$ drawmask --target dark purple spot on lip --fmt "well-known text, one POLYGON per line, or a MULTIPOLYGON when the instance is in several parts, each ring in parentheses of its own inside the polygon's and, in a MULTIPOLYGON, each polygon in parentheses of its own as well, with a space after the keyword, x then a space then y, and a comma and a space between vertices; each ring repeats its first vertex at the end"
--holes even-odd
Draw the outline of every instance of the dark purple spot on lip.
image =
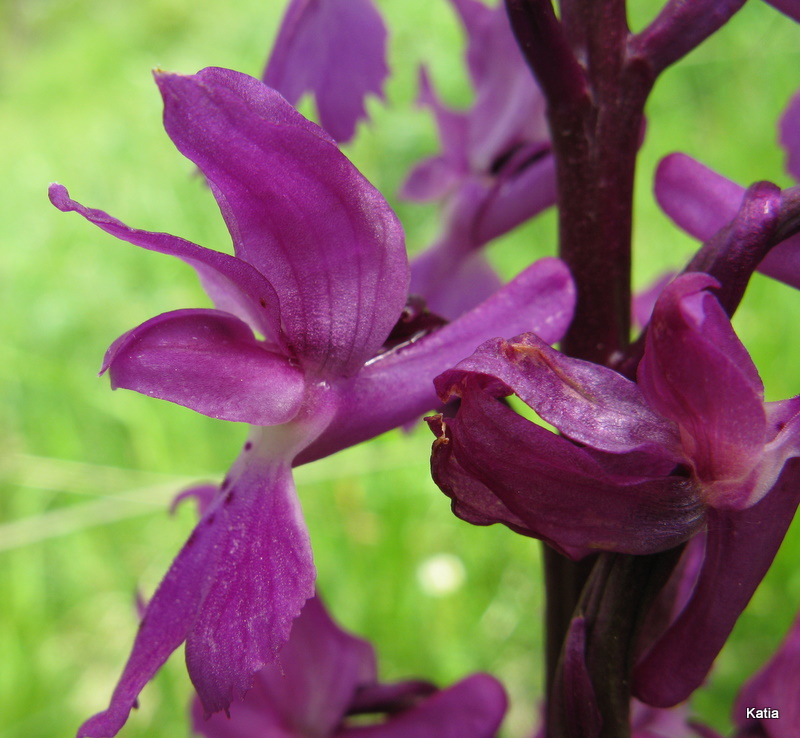
POLYGON ((244 450, 247 451, 249 451, 252 447, 252 442, 248 441, 247 441, 244 446, 244 450))
POLYGON ((193 530, 188 539, 185 545, 187 548, 192 546, 196 540, 197 532, 196 530, 193 530))
POLYGON ((262 308, 266 308, 267 304, 265 299, 263 298, 262 297, 259 301, 260 304, 262 308))
POLYGON ((228 505, 232 502, 234 495, 233 490, 232 490, 227 493, 227 494, 224 499, 223 504, 227 506, 228 505))
POLYGON ((223 481, 221 485, 221 490, 225 490, 229 487, 231 482, 230 478, 226 476, 223 481))
POLYGON ((207 525, 212 525, 215 519, 215 514, 212 513, 205 521, 207 525))

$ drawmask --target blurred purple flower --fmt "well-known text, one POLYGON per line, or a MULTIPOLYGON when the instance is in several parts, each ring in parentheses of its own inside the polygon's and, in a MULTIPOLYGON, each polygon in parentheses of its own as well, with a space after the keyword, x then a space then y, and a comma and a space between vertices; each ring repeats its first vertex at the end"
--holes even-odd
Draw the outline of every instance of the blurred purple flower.
POLYGON ((60 210, 75 211, 112 235, 150 250, 177 256, 194 267, 217 309, 182 309, 155 317, 113 342, 104 363, 113 384, 186 406, 211 417, 251 424, 252 430, 244 449, 162 582, 145 612, 128 662, 108 708, 82 726, 79 736, 114 735, 123 725, 143 686, 184 639, 188 671, 208 714, 224 709, 249 688, 254 673, 274 660, 303 604, 313 593, 314 570, 309 539, 292 479, 291 466, 321 457, 407 422, 437 404, 431 379, 495 334, 512 334, 532 325, 551 341, 559 340, 571 317, 575 290, 563 263, 550 258, 533 265, 482 305, 440 330, 407 334, 419 321, 393 331, 405 308, 408 275, 402 230, 390 207, 343 155, 326 133, 297 113, 281 96, 247 75, 212 67, 190 77, 158 73, 157 80, 165 102, 165 128, 179 150, 200 168, 218 202, 233 239, 236 257, 213 251, 169 235, 131 229, 102 211, 89 209, 72 200, 61 185, 51 186, 51 200, 60 210))
POLYGON ((800 734, 800 616, 795 621, 780 647, 766 665, 744 685, 737 698, 733 712, 734 721, 738 729, 735 738, 794 738, 800 734), (778 712, 779 717, 774 717, 773 710, 778 712))
POLYGON ((481 301, 499 287, 499 280, 479 251, 480 247, 517 226, 556 202, 555 171, 545 116, 545 102, 519 50, 503 3, 492 9, 477 0, 451 0, 468 34, 467 63, 476 98, 468 112, 450 110, 438 100, 424 68, 420 75, 420 102, 433 110, 443 148, 441 153, 418 164, 411 172, 400 194, 415 201, 444 200, 443 229, 436 243, 412 261, 411 292, 425 297, 434 312, 452 318, 481 301))
POLYGON ((196 732, 210 738, 493 738, 505 714, 506 698, 502 685, 489 675, 476 674, 441 692, 430 683, 418 681, 384 684, 378 683, 375 651, 369 643, 342 630, 335 624, 317 596, 307 601, 301 614, 294 622, 289 640, 280 652, 277 662, 266 666, 257 674, 253 688, 242 701, 231 705, 229 718, 220 713, 204 720, 202 703, 196 698, 192 706, 193 725, 196 732), (357 715, 375 715, 375 722, 352 722, 350 718, 357 715))
MULTIPOLYGON (((676 153, 663 158, 657 170, 655 184, 655 195, 663 210, 682 229, 702 241, 707 241, 721 228, 734 219, 745 194, 744 188, 684 154, 676 153)), ((800 235, 795 235, 769 251, 757 269, 762 273, 800 289, 800 235)), ((792 98, 779 123, 780 141, 787 153, 787 171, 800 183, 800 92, 792 98)))
POLYGON ((262 77, 265 83, 279 92, 294 106, 305 92, 313 93, 322 127, 337 141, 344 142, 353 138, 358 120, 367 117, 363 100, 370 93, 383 98, 382 85, 389 71, 386 62, 386 28, 371 0, 291 0, 276 38, 274 48, 262 77))
POLYGON ((766 403, 758 372, 712 291, 718 284, 705 273, 692 273, 679 277, 666 287, 656 304, 636 384, 605 367, 561 355, 532 334, 487 342, 472 356, 435 380, 441 400, 462 400, 455 418, 430 418, 435 435, 432 467, 435 481, 452 500, 455 514, 474 524, 504 523, 515 531, 541 539, 574 559, 596 550, 636 554, 654 553, 676 546, 707 526, 706 548, 695 588, 682 611, 637 664, 633 693, 648 704, 664 708, 682 701, 701 683, 730 630, 771 563, 800 500, 799 465, 786 461, 800 455, 800 398, 766 403), (515 394, 567 438, 530 422, 496 399, 515 394))

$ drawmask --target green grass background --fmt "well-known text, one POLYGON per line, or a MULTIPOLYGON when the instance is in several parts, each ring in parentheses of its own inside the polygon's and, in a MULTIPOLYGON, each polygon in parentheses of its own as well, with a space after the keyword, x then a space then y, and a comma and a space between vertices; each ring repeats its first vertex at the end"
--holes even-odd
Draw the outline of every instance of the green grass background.
MULTIPOLYGON (((172 232, 213 248, 229 249, 229 239, 211 197, 162 131, 159 97, 149 74, 154 66, 189 74, 213 64, 259 74, 276 30, 283 4, 252 0, 203 4, 180 0, 5 0, 0 6, 0 233, 0 329, 3 340, 0 486, 0 738, 73 735, 81 720, 104 707, 128 653, 136 625, 134 591, 150 595, 194 523, 190 505, 171 518, 164 512, 173 493, 195 480, 219 480, 243 441, 247 429, 128 392, 113 393, 96 375, 105 348, 122 332, 161 311, 208 304, 190 270, 181 263, 117 242, 73 215, 60 214, 46 202, 46 184, 59 180, 78 199, 142 228, 172 232)), ((476 670, 489 670, 505 681, 513 701, 504 733, 512 738, 530 735, 541 693, 541 591, 538 544, 499 528, 473 528, 455 519, 426 472, 431 436, 423 427, 408 435, 397 432, 297 471, 297 480, 316 551, 320 585, 337 619, 377 644, 384 678, 423 675, 445 684, 476 670), (418 575, 440 553, 463 566, 463 583, 447 594, 433 593, 418 575)), ((669 151, 684 150, 742 183, 766 178, 788 186, 774 122, 800 82, 800 30, 766 5, 753 1, 717 36, 662 77, 648 106, 649 124, 637 188, 635 275, 637 285, 684 261, 695 246, 660 214, 650 195, 653 167, 669 151)), ((466 105, 470 95, 461 61, 461 34, 450 7, 442 0, 378 0, 392 30, 389 105, 370 104, 373 120, 347 152, 397 208, 412 252, 429 243, 436 233, 436 208, 400 203, 394 194, 411 164, 436 148, 435 132, 427 114, 414 108, 416 65, 425 59, 447 101, 466 105)), ((774 649, 800 606, 800 546, 796 525, 693 708, 699 717, 727 731, 730 702, 743 681, 774 649)), ((762 372, 770 400, 798 393, 800 295, 757 277, 735 321, 762 372)), ((121 736, 187 736, 188 679, 178 653, 142 695, 140 704, 121 736)), ((536 257, 554 253, 554 216, 550 212, 491 248, 492 258, 508 276, 536 257)), ((640 1, 630 9, 635 29, 653 15, 656 3, 640 1)))

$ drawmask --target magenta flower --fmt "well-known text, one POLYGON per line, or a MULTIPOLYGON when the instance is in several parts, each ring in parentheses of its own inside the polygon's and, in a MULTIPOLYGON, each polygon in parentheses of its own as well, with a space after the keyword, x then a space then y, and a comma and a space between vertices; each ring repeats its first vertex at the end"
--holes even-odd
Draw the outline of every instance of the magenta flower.
POLYGON ((521 533, 540 538, 574 559, 596 550, 645 555, 672 548, 706 527, 707 543, 697 582, 684 608, 634 669, 634 694, 649 705, 666 708, 685 699, 702 681, 738 617, 772 561, 800 500, 797 462, 785 462, 800 455, 800 398, 766 404, 759 374, 711 290, 719 285, 706 273, 683 274, 666 287, 656 304, 636 384, 607 368, 561 355, 532 334, 487 342, 475 354, 435 381, 442 400, 462 400, 456 417, 429 421, 436 436, 432 464, 435 481, 453 501, 453 511, 476 525, 500 522, 521 533), (566 437, 560 437, 524 419, 496 398, 515 394, 566 437))
POLYGON ((506 696, 499 682, 487 674, 476 674, 443 691, 426 682, 414 681, 391 684, 378 683, 375 651, 369 643, 340 629, 326 611, 319 598, 308 599, 301 614, 294 622, 289 640, 281 651, 277 662, 266 666, 257 674, 253 688, 242 701, 232 704, 229 717, 219 714, 204 720, 201 702, 195 699, 192 709, 194 730, 207 738, 403 738, 494 738, 506 710, 506 696), (348 723, 351 715, 383 715, 380 720, 369 725, 348 723))
POLYGON ((358 120, 366 117, 364 98, 370 93, 383 98, 382 85, 389 71, 386 62, 386 28, 371 0, 292 0, 288 7, 262 78, 265 83, 279 92, 292 104, 296 104, 305 92, 313 93, 322 127, 337 141, 344 142, 353 138, 358 120))
MULTIPOLYGON (((676 153, 664 158, 658 166, 655 183, 655 193, 660 206, 678 226, 701 241, 707 241, 721 228, 734 219, 745 194, 744 188, 684 154, 676 153)), ((758 267, 759 272, 800 289, 800 235, 794 235, 772 249, 758 267)), ((800 92, 792 98, 779 123, 780 141, 787 153, 787 171, 800 183, 800 92)))
POLYGON ((502 3, 493 9, 476 0, 452 0, 468 35, 467 64, 475 90, 475 102, 469 111, 450 111, 437 99, 425 70, 421 71, 421 103, 430 107, 436 119, 442 146, 441 153, 418 164, 411 172, 400 194, 415 201, 444 200, 443 231, 436 243, 412 261, 411 293, 423 295, 434 312, 452 318, 481 301, 499 287, 499 280, 478 250, 489 241, 503 234, 555 203, 555 171, 545 116, 545 102, 519 50, 502 3))
POLYGON ((328 454, 409 421, 437 403, 431 379, 492 335, 518 332, 529 324, 553 341, 562 335, 570 318, 575 294, 564 264, 551 258, 530 267, 490 300, 441 330, 385 345, 405 308, 408 273, 402 230, 390 207, 342 154, 324 131, 298 114, 281 96, 249 76, 222 69, 207 69, 194 76, 156 75, 165 102, 165 128, 177 147, 200 168, 218 202, 233 239, 236 256, 209 250, 170 235, 131 229, 102 211, 89 209, 72 200, 61 185, 52 185, 50 198, 60 210, 77 212, 113 236, 151 250, 176 256, 194 267, 217 309, 178 310, 155 317, 115 341, 103 362, 113 384, 186 406, 212 417, 250 424, 253 428, 243 451, 148 605, 129 659, 108 709, 83 724, 79 736, 113 736, 123 725, 142 688, 176 647, 186 640, 186 665, 207 713, 222 710, 250 687, 253 674, 276 657, 305 601, 313 595, 314 570, 309 539, 292 480, 291 467, 328 454))

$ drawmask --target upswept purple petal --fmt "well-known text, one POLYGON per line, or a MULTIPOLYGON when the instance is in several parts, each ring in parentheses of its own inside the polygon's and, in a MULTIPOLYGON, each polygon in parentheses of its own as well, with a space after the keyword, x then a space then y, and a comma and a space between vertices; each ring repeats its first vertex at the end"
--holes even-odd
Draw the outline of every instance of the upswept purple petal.
POLYGON ((488 674, 475 674, 448 688, 440 691, 412 708, 390 718, 386 723, 370 726, 357 726, 345 728, 335 734, 336 738, 494 738, 503 719, 507 706, 506 694, 501 684, 488 674))
POLYGON ((634 668, 633 694, 646 703, 658 707, 670 707, 688 698, 702 683, 739 617, 772 563, 800 502, 800 462, 793 460, 787 463, 778 481, 769 494, 753 507, 742 511, 708 510, 706 553, 698 579, 690 598, 680 615, 634 668))
POLYGON ((573 440, 598 450, 620 453, 649 449, 676 462, 681 460, 679 437, 675 425, 656 413, 646 402, 638 386, 612 370, 593 363, 568 357, 555 350, 533 333, 526 333, 509 340, 495 339, 484 344, 470 357, 436 379, 437 390, 443 399, 450 399, 444 394, 469 373, 485 374, 499 379, 542 418, 573 440))
POLYGON ((745 735, 760 735, 759 729, 770 738, 795 738, 800 732, 800 701, 797 696, 800 692, 800 619, 796 619, 779 648, 767 664, 753 677, 744 686, 737 698, 733 711, 734 722, 745 735), (747 708, 760 708, 769 707, 779 711, 780 719, 760 719, 747 717, 747 708))
MULTIPOLYGON (((780 142, 786 151, 787 157, 786 170, 800 183, 800 93, 796 93, 791 99, 779 122, 779 134, 780 142)), ((800 2, 797 7, 800 8, 800 2)))
POLYGON ((280 307, 277 294, 270 283, 248 263, 229 255, 211 250, 165 233, 156 233, 132 229, 100 210, 86 208, 70 198, 66 188, 54 183, 49 190, 50 201, 62 212, 76 212, 111 235, 140 247, 179 258, 195 269, 206 291, 219 309, 236 315, 265 336, 268 341, 279 345, 283 343, 280 327, 280 307))
POLYGON ((679 425, 686 456, 701 480, 706 483, 705 495, 707 503, 719 507, 741 507, 752 503, 742 483, 759 463, 768 439, 763 387, 754 364, 736 335, 719 303, 707 290, 718 284, 703 272, 680 276, 665 289, 656 305, 648 332, 645 353, 638 371, 639 385, 646 399, 655 410, 679 425))
POLYGON ((234 698, 242 696, 251 685, 253 674, 272 661, 288 637, 292 622, 313 592, 314 569, 308 535, 300 513, 288 463, 260 458, 247 458, 256 451, 247 451, 195 528, 148 605, 127 664, 107 710, 88 720, 79 730, 78 738, 98 738, 115 735, 124 723, 142 688, 185 638, 188 671, 207 713, 226 709, 234 698))
MULTIPOLYGON (((520 416, 496 398, 511 395, 511 389, 492 377, 478 374, 466 374, 458 378, 461 403, 456 417, 445 420, 443 432, 434 445, 434 455, 450 445, 448 452, 459 465, 454 475, 447 466, 435 462, 432 466, 438 470, 437 483, 450 498, 460 499, 459 481, 465 472, 491 490, 517 519, 523 521, 527 534, 544 540, 567 555, 572 551, 601 550, 637 554, 652 553, 673 547, 690 537, 703 522, 704 511, 692 480, 680 477, 621 476, 609 472, 588 452, 520 416)), ((475 505, 474 489, 469 488, 467 503, 475 505)), ((479 513, 488 519, 492 509, 480 509, 479 513)), ((442 394, 443 399, 454 396, 455 391, 442 394)))
POLYGON ((276 425, 288 422, 296 416, 304 400, 305 384, 303 372, 294 366, 286 356, 269 350, 255 338, 247 325, 230 314, 211 310, 185 309, 159 315, 117 339, 107 353, 102 371, 109 370, 112 389, 125 388, 182 405, 214 418, 257 425, 276 425))
POLYGON ((165 126, 175 145, 203 171, 216 197, 231 233, 238 258, 248 261, 266 277, 279 295, 283 329, 294 353, 304 362, 331 376, 353 374, 381 345, 403 309, 407 293, 408 275, 402 228, 387 203, 342 154, 325 133, 302 117, 277 93, 251 77, 228 70, 208 68, 194 76, 156 75, 165 103, 165 126))
POLYGON ((287 10, 263 77, 264 82, 278 91, 292 104, 296 104, 304 92, 311 92, 315 97, 322 127, 341 143, 353 137, 358 120, 367 117, 363 99, 370 93, 383 98, 382 85, 389 71, 386 62, 386 30, 378 11, 370 0, 293 0, 287 10))
POLYGON ((375 655, 371 644, 342 630, 333 622, 318 598, 308 600, 300 615, 293 623, 289 640, 279 654, 275 663, 266 665, 256 676, 253 687, 244 700, 231 705, 230 718, 220 713, 205 721, 200 700, 195 700, 192 711, 194 730, 208 738, 255 738, 263 736, 294 738, 298 736, 332 736, 345 716, 361 685, 373 683, 377 677, 375 655))
POLYGON ((657 201, 666 214, 681 228, 702 242, 708 240, 721 228, 736 217, 745 189, 685 154, 675 153, 663 158, 658 166, 655 177, 655 193, 657 201))
POLYGON ((297 463, 307 463, 411 421, 439 404, 433 384, 434 377, 468 356, 484 341, 498 335, 513 335, 530 329, 547 342, 560 341, 572 318, 575 298, 574 285, 566 265, 556 258, 545 258, 533 264, 478 307, 435 332, 374 359, 343 390, 343 410, 337 415, 321 437, 298 457, 297 463))
POLYGON ((493 10, 480 0, 449 0, 458 14, 466 32, 468 46, 466 55, 468 67, 473 83, 476 87, 480 84, 486 71, 486 67, 489 62, 488 56, 482 41, 486 30, 492 22, 493 10))

